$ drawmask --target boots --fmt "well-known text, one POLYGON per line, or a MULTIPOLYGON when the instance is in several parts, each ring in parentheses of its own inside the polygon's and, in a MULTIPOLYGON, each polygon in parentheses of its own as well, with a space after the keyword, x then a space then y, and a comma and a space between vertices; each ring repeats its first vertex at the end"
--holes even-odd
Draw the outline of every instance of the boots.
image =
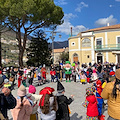
POLYGON ((102 115, 97 117, 99 118, 97 119, 101 120, 105 120, 104 117, 106 116, 102 115))

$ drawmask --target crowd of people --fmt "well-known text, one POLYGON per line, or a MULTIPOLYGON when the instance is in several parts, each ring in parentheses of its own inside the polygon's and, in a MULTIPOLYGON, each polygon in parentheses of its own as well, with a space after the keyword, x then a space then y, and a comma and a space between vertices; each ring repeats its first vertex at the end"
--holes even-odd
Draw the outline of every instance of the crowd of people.
POLYGON ((17 91, 17 95, 15 98, 12 94, 9 88, 4 87, 4 81, 3 77, 0 77, 0 116, 0 120, 8 120, 7 111, 9 109, 11 109, 11 113, 13 118, 13 120, 38 120, 38 114, 40 114, 40 116, 41 120, 70 120, 68 105, 73 101, 73 95, 70 96, 72 97, 68 99, 64 94, 65 90, 64 86, 58 81, 57 84, 57 95, 54 95, 53 92, 55 91, 54 88, 48 87, 44 87, 41 91, 40 89, 39 95, 35 94, 36 93, 36 89, 35 86, 31 85, 29 87, 27 92, 27 88, 23 85, 20 86, 17 91))
POLYGON ((55 66, 51 65, 50 72, 48 73, 45 65, 37 67, 30 67, 18 68, 10 67, 0 69, 0 120, 8 120, 7 110, 11 108, 11 114, 14 120, 38 120, 38 114, 40 114, 41 120, 70 120, 70 111, 69 106, 73 101, 73 94, 69 99, 64 95, 65 89, 61 82, 65 79, 67 83, 73 81, 81 84, 89 84, 86 90, 86 96, 85 101, 81 104, 87 108, 86 120, 106 120, 103 112, 106 105, 108 108, 108 116, 107 120, 120 120, 119 110, 120 112, 120 101, 119 97, 120 91, 120 66, 112 63, 107 62, 103 64, 99 63, 98 65, 97 63, 91 64, 92 63, 86 64, 81 65, 74 62, 72 64, 68 61, 66 61, 65 64, 60 63, 60 64, 55 66), (33 84, 34 78, 38 79, 38 86, 47 83, 46 76, 47 74, 51 74, 51 82, 57 82, 57 93, 55 96, 53 93, 56 89, 49 87, 45 87, 39 91, 39 95, 36 94, 36 88, 33 84), (13 96, 11 91, 15 89, 15 85, 17 88, 17 96, 13 96), (107 105, 103 100, 108 99, 107 105), (16 81, 18 81, 16 85, 16 81))

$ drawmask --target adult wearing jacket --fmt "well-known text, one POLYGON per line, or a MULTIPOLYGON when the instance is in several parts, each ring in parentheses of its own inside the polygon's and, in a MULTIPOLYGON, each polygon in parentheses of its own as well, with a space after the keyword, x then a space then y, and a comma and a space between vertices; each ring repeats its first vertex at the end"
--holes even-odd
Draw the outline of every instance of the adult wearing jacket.
POLYGON ((11 93, 9 89, 4 87, 4 81, 2 77, 0 77, 0 110, 4 117, 5 118, 7 119, 7 109, 13 109, 16 105, 16 100, 11 93))
POLYGON ((68 105, 70 105, 72 103, 73 99, 73 95, 70 96, 72 97, 68 99, 64 94, 65 90, 63 85, 58 81, 57 86, 57 93, 58 91, 57 96, 58 109, 56 115, 56 120, 70 120, 69 112, 69 108, 68 105))
POLYGON ((18 97, 16 98, 17 102, 17 104, 15 108, 11 110, 12 115, 13 119, 14 120, 30 120, 30 116, 32 113, 32 107, 30 103, 30 102, 26 96, 26 89, 22 84, 18 89, 17 93, 18 97))
POLYGON ((107 83, 101 94, 101 97, 108 100, 107 102, 108 106, 108 114, 109 116, 107 120, 120 120, 120 69, 117 69, 115 73, 115 80, 112 82, 107 83))

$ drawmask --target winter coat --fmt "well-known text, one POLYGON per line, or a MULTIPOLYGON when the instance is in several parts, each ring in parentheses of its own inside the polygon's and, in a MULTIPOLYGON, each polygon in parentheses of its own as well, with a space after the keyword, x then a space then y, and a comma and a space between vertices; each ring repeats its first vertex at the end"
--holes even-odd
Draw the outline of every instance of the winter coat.
POLYGON ((16 100, 17 100, 17 104, 15 108, 11 110, 12 115, 13 119, 14 120, 30 120, 30 114, 32 114, 32 107, 29 101, 26 97, 24 97, 22 102, 23 104, 23 106, 21 106, 21 101, 20 97, 17 97, 16 100))
POLYGON ((62 94, 58 93, 57 95, 58 109, 56 115, 56 120, 70 120, 69 113, 68 105, 70 105, 73 100, 74 99, 70 98, 69 99, 65 96, 63 95, 65 94, 60 93, 62 94))
POLYGON ((88 102, 87 111, 87 116, 93 117, 98 116, 98 111, 97 104, 97 100, 95 96, 96 95, 89 95, 91 96, 87 96, 86 99, 89 103, 88 102))
MULTIPOLYGON (((43 114, 40 108, 39 106, 38 108, 38 112, 40 115, 42 120, 55 120, 56 118, 56 111, 53 110, 54 97, 50 97, 49 101, 50 103, 49 113, 47 114, 43 114)), ((56 104, 57 104, 57 103, 56 102, 56 104)))
POLYGON ((2 92, 0 95, 0 110, 4 117, 7 118, 7 109, 13 109, 16 105, 16 100, 13 96, 12 94, 8 95, 9 96, 4 96, 4 95, 2 92))
POLYGON ((110 116, 115 119, 119 119, 118 120, 120 119, 120 92, 118 89, 117 92, 117 98, 116 99, 112 97, 112 95, 111 94, 114 87, 114 82, 110 82, 108 83, 107 83, 101 94, 101 97, 104 99, 108 99, 107 103, 108 105, 108 112, 109 116, 110 116))
POLYGON ((56 72, 51 70, 50 73, 50 75, 54 76, 56 73, 56 72))

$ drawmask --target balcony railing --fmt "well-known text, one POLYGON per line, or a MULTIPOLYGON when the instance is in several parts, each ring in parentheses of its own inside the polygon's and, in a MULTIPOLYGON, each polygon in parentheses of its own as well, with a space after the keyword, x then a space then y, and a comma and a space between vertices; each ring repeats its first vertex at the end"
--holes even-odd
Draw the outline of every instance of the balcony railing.
POLYGON ((110 44, 106 45, 99 45, 95 46, 95 51, 110 51, 115 50, 117 50, 115 51, 120 50, 120 44, 110 44))

